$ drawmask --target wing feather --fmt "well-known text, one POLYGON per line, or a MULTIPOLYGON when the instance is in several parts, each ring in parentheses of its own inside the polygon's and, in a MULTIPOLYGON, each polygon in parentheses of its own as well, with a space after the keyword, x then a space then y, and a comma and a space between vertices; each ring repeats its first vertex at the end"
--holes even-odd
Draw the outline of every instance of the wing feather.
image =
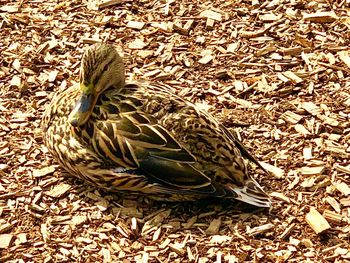
MULTIPOLYGON (((197 159, 185 146, 178 142, 174 136, 166 129, 146 110, 133 99, 126 99, 121 95, 120 99, 116 96, 107 101, 97 110, 96 121, 91 122, 96 126, 91 129, 94 133, 96 141, 94 147, 101 156, 105 156, 121 167, 134 169, 144 175, 143 180, 147 178, 147 182, 157 188, 159 192, 174 194, 186 194, 209 195, 219 197, 232 197, 256 205, 265 207, 269 206, 269 198, 252 178, 247 185, 243 184, 243 186, 225 185, 215 181, 206 174, 196 168, 197 159), (102 119, 101 116, 109 116, 102 119)), ((198 109, 190 103, 186 102, 193 110, 197 111, 199 117, 203 116, 203 120, 220 134, 224 140, 231 141, 236 145, 238 157, 243 156, 261 167, 257 160, 230 131, 220 124, 209 114, 198 109)), ((238 176, 228 171, 228 177, 238 176)), ((246 167, 243 162, 241 167, 246 167)))
MULTIPOLYGON (((196 158, 175 139, 165 128, 158 124, 156 119, 146 113, 140 111, 136 111, 134 106, 128 106, 126 102, 122 102, 118 101, 118 106, 107 106, 113 102, 107 100, 107 105, 102 105, 99 110, 99 114, 111 117, 108 119, 101 120, 96 116, 97 121, 93 122, 94 126, 94 147, 101 156, 106 156, 114 162, 125 167, 140 167, 140 161, 150 158, 155 158, 161 162, 169 162, 168 166, 175 166, 179 163, 185 163, 192 164, 196 162, 196 158), (109 109, 115 110, 117 107, 119 114, 113 115, 108 114, 109 109)), ((193 169, 188 166, 187 169, 188 173, 196 173, 193 169)))
POLYGON ((199 189, 211 185, 211 179, 201 172, 196 169, 191 165, 187 163, 181 163, 158 158, 151 156, 146 159, 140 162, 140 168, 146 172, 149 176, 153 177, 156 181, 160 181, 164 185, 176 187, 182 189, 199 189))

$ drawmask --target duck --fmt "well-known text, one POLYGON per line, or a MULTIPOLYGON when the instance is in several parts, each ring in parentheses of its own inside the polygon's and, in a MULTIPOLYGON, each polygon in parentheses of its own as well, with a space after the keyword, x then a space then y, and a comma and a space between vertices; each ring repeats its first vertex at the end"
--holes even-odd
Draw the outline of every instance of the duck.
POLYGON ((176 201, 191 201, 206 198, 214 198, 238 200, 257 207, 271 207, 271 201, 269 196, 248 172, 249 161, 263 169, 260 163, 232 133, 209 113, 177 94, 171 86, 148 81, 126 82, 124 63, 115 46, 103 43, 90 45, 82 54, 79 82, 55 93, 53 98, 46 108, 42 121, 43 137, 44 144, 57 162, 70 174, 107 191, 118 192, 130 191, 144 194, 155 200, 176 201))

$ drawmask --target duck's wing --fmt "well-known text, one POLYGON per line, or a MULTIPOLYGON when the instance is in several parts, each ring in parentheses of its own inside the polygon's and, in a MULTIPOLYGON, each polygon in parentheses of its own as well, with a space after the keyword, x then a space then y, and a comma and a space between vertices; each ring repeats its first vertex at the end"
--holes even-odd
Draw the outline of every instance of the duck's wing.
MULTIPOLYGON (((160 124, 159 120, 152 117, 148 110, 141 110, 144 105, 137 97, 119 95, 111 96, 95 107, 94 117, 90 123, 94 126, 92 144, 96 152, 102 157, 106 158, 106 163, 112 162, 112 166, 138 170, 138 174, 144 174, 147 181, 151 184, 159 185, 158 191, 163 193, 178 194, 192 194, 234 198, 259 206, 267 207, 266 195, 257 183, 252 184, 243 182, 238 187, 232 179, 232 184, 228 185, 219 183, 212 179, 203 171, 198 169, 197 159, 189 150, 189 146, 183 145, 165 128, 160 124), (256 184, 255 188, 249 187, 256 184)), ((219 129, 219 132, 231 134, 222 126, 224 130, 219 129)), ((142 191, 137 184, 132 190, 142 191)))
MULTIPOLYGON (((230 190, 235 193, 236 197, 233 198, 253 205, 261 207, 271 207, 271 201, 269 196, 256 181, 250 174, 245 171, 247 178, 242 182, 244 186, 238 186, 230 184, 225 185, 226 190, 230 190)), ((247 148, 242 144, 240 140, 223 125, 219 123, 209 114, 201 110, 197 109, 202 114, 206 116, 206 118, 217 124, 222 134, 231 140, 239 151, 242 157, 247 159, 255 164, 260 168, 267 174, 270 173, 264 168, 253 154, 249 152, 247 148)))
MULTIPOLYGON (((94 149, 99 155, 104 157, 116 165, 129 169, 134 169, 144 175, 149 184, 154 184, 157 192, 165 194, 176 194, 212 196, 218 197, 233 198, 261 207, 269 207, 270 203, 269 198, 253 179, 248 181, 241 188, 234 185, 223 185, 214 181, 205 174, 194 167, 197 160, 191 153, 176 140, 173 137, 170 133, 144 113, 135 111, 121 114, 120 113, 118 118, 114 118, 102 121, 96 121, 94 129, 93 142, 94 149)), ((143 184, 130 186, 129 190, 142 191, 140 188, 145 186, 143 184)))
MULTIPOLYGON (((131 104, 127 111, 125 105, 117 104, 114 117, 110 114, 108 118, 102 118, 106 111, 93 121, 89 122, 88 125, 94 125, 89 129, 92 136, 92 146, 99 156, 106 158, 116 166, 143 171, 149 183, 159 184, 158 190, 163 193, 177 193, 221 196, 228 195, 221 186, 213 183, 211 179, 202 172, 196 169, 193 164, 198 160, 184 147, 165 129, 152 117, 145 113, 137 111, 131 104)), ((108 105, 110 113, 112 108, 108 105)), ((135 190, 139 187, 136 185, 135 190)))

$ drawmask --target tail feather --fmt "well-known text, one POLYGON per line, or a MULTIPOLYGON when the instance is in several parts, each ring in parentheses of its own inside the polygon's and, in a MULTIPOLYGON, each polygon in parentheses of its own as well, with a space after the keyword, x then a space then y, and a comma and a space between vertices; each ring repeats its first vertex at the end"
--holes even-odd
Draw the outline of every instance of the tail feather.
MULTIPOLYGON (((250 178, 245 182, 243 187, 239 187, 236 185, 225 185, 215 182, 211 182, 211 184, 195 189, 188 189, 176 187, 169 185, 162 184, 157 182, 148 183, 146 188, 144 184, 136 185, 133 190, 137 190, 146 193, 154 193, 174 195, 175 196, 174 200, 191 200, 190 196, 199 197, 211 196, 221 198, 235 199, 259 207, 271 208, 271 202, 269 197, 253 178, 250 178)), ((138 169, 119 168, 114 170, 118 174, 132 175, 144 177, 143 172, 138 169)), ((117 187, 114 190, 121 189, 117 187)), ((167 198, 167 200, 172 200, 171 198, 167 198)), ((112 189, 115 186, 111 186, 112 189)))
POLYGON ((236 196, 238 197, 234 197, 235 199, 260 207, 271 207, 271 201, 269 197, 257 183, 252 179, 247 182, 246 182, 244 186, 240 188, 236 187, 229 187, 231 191, 238 195, 236 196))

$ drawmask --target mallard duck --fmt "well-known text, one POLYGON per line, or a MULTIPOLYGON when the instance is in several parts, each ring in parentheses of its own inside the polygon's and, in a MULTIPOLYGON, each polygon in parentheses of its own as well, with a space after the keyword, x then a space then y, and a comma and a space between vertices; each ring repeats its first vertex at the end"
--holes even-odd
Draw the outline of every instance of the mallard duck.
POLYGON ((57 93, 49 105, 44 115, 43 121, 44 141, 48 149, 63 168, 76 177, 81 178, 110 191, 134 191, 144 193, 155 199, 161 200, 184 201, 210 197, 228 198, 235 199, 260 207, 270 207, 270 199, 258 184, 248 173, 246 158, 261 167, 259 163, 233 135, 207 112, 203 111, 190 102, 176 95, 170 87, 147 82, 139 83, 125 83, 125 73, 123 61, 114 47, 106 44, 96 44, 89 47, 83 54, 80 71, 80 83, 57 93))

